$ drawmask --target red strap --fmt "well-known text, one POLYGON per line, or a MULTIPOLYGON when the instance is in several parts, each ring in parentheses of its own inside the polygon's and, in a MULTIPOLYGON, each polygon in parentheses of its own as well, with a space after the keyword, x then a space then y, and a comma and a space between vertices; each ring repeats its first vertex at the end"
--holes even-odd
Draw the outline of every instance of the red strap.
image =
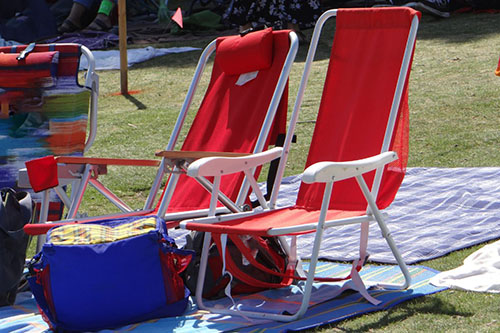
MULTIPOLYGON (((250 262, 258 268, 264 271, 274 275, 290 279, 291 280, 306 280, 306 277, 302 277, 295 275, 293 270, 289 269, 284 273, 280 273, 269 269, 261 264, 257 261, 253 257, 248 249, 244 252, 239 246, 246 248, 246 247, 239 237, 236 236, 233 238, 234 235, 229 235, 230 238, 245 256, 249 262, 250 262), (237 238, 239 241, 234 242, 237 238)), ((314 280, 321 282, 337 282, 347 280, 351 278, 351 274, 347 275, 349 276, 337 278, 325 277, 315 277, 314 280)), ((362 266, 357 264, 356 271, 360 272, 362 266)))
MULTIPOLYGON (((294 274, 292 269, 286 269, 286 267, 283 267, 284 265, 282 258, 277 255, 266 246, 265 248, 273 257, 275 259, 281 260, 281 265, 278 264, 280 270, 286 270, 285 273, 278 272, 271 269, 265 266, 256 260, 252 254, 250 250, 241 239, 241 238, 236 235, 229 235, 229 237, 241 252, 244 257, 255 267, 269 274, 276 276, 283 277, 283 279, 280 283, 281 286, 287 286, 292 283, 294 274)), ((259 241, 260 246, 264 245, 259 241)), ((274 262, 278 262, 277 260, 274 262)))
MULTIPOLYGON (((299 280, 303 281, 308 278, 297 276, 291 268, 284 273, 277 272, 270 269, 257 262, 249 250, 244 244, 239 237, 233 237, 233 235, 229 235, 230 238, 250 263, 256 267, 267 273, 285 278, 281 283, 271 283, 260 281, 249 276, 240 270, 233 261, 230 255, 226 255, 226 264, 228 269, 233 276, 245 283, 254 286, 266 288, 280 288, 291 284, 283 284, 283 281, 288 280, 299 280)), ((338 282, 351 279, 351 274, 344 277, 314 277, 314 280, 320 282, 338 282)), ((212 237, 220 253, 222 253, 220 234, 212 234, 212 237)), ((357 265, 354 269, 359 272, 363 266, 357 265)))
POLYGON ((169 304, 176 302, 183 298, 185 295, 184 284, 182 279, 178 273, 178 268, 176 262, 177 257, 173 252, 165 253, 160 249, 159 252, 159 256, 162 263, 161 269, 164 281, 165 289, 166 303, 169 304))
MULTIPOLYGON (((278 252, 270 248, 270 243, 267 242, 263 237, 259 236, 256 236, 252 238, 257 241, 258 246, 259 246, 265 250, 267 254, 268 254, 272 257, 273 261, 276 265, 280 271, 284 271, 286 268, 286 261, 278 252)), ((275 240, 273 237, 271 240, 275 240)))

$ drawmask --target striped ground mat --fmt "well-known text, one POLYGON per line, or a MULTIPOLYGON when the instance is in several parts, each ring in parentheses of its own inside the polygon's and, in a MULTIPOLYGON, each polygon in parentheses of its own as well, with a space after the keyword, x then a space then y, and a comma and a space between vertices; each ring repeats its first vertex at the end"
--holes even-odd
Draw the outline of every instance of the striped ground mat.
MULTIPOLYGON (((383 302, 376 307, 362 299, 358 293, 346 292, 332 300, 324 300, 338 289, 341 285, 323 284, 315 284, 312 301, 315 305, 310 308, 302 319, 291 323, 281 323, 272 321, 254 320, 250 322, 243 318, 236 316, 227 316, 211 315, 199 310, 192 304, 184 316, 154 320, 121 328, 117 331, 148 332, 198 332, 223 332, 227 331, 250 332, 284 332, 316 327, 366 313, 376 311, 385 310, 397 304, 410 299, 438 292, 444 289, 431 286, 428 281, 438 272, 423 266, 409 266, 413 281, 410 288, 404 291, 370 290, 370 294, 383 302)), ((30 293, 23 293, 19 295, 15 306, 0 307, 0 332, 42 332, 47 331, 48 327, 43 320, 30 293)), ((275 309, 293 311, 297 304, 299 293, 297 287, 274 290, 243 297, 240 300, 243 305, 254 308, 257 302, 261 308, 271 311, 275 309), (278 302, 270 302, 268 298, 279 298, 278 302)), ((367 266, 361 271, 361 275, 371 280, 397 283, 400 279, 399 269, 393 266, 382 265, 380 266, 367 266)), ((327 276, 342 276, 349 272, 349 266, 341 264, 322 262, 318 269, 320 275, 327 276)))

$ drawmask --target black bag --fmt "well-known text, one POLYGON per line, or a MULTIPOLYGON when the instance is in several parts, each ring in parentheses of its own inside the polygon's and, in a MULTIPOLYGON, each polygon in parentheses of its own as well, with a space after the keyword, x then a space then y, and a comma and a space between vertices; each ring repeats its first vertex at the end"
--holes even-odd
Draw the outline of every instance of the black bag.
POLYGON ((23 272, 26 256, 26 252, 30 238, 23 230, 24 225, 32 221, 34 210, 34 204, 29 193, 25 192, 17 192, 9 188, 4 188, 0 190, 0 306, 9 305, 13 304, 15 300, 18 288, 23 272))
MULTIPOLYGON (((228 237, 226 250, 229 255, 226 262, 226 268, 233 276, 231 287, 231 293, 235 295, 253 293, 272 288, 284 287, 292 284, 295 274, 295 263, 291 263, 277 237, 247 236, 243 242, 239 236, 228 237), (256 262, 251 263, 252 257, 256 262)), ((214 240, 221 236, 216 234, 212 234, 213 239, 210 248, 203 292, 203 298, 210 299, 217 299, 225 296, 225 288, 229 282, 229 276, 221 274, 223 264, 219 249, 214 240)), ((197 279, 204 236, 204 232, 193 231, 186 236, 186 244, 183 249, 194 250, 195 255, 182 275, 186 286, 195 296, 197 279)))

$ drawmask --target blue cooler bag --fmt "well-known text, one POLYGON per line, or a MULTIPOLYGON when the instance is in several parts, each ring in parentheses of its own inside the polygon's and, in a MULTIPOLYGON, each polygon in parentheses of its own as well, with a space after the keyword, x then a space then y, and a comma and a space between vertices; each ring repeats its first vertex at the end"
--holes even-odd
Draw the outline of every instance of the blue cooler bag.
POLYGON ((126 218, 79 224, 71 224, 51 229, 40 253, 35 256, 30 266, 31 276, 28 282, 44 317, 55 330, 92 331, 122 326, 155 318, 181 315, 186 309, 189 293, 179 274, 188 265, 192 255, 191 251, 177 249, 173 239, 168 236, 162 219, 155 217, 131 217, 126 218))

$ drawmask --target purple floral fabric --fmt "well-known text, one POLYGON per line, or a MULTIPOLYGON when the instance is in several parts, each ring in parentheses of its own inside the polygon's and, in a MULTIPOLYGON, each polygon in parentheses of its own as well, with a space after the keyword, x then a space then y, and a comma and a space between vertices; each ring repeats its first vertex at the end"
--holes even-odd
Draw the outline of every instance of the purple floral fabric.
POLYGON ((288 23, 298 24, 301 29, 309 28, 313 26, 321 14, 320 0, 292 0, 288 1, 282 0, 261 0, 257 1, 239 0, 234 0, 233 5, 230 11, 226 13, 224 18, 237 25, 244 25, 248 23, 255 25, 259 25, 264 24, 275 29, 286 29, 288 23))

